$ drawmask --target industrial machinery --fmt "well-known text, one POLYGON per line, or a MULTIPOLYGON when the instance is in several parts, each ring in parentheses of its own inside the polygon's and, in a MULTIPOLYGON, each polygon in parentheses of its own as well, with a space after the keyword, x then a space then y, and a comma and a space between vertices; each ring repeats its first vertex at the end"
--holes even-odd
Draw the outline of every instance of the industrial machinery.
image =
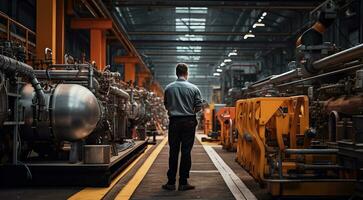
POLYGON ((213 118, 213 109, 214 105, 212 105, 214 104, 210 105, 206 108, 204 109, 203 114, 203 130, 205 135, 207 135, 212 132, 213 126, 213 122, 212 124, 213 118))
POLYGON ((203 113, 203 124, 204 134, 208 136, 210 138, 202 138, 203 141, 209 140, 212 141, 216 141, 220 139, 220 128, 221 126, 217 117, 217 114, 221 108, 222 109, 227 105, 223 104, 211 104, 207 106, 205 106, 203 113))
POLYGON ((221 144, 223 148, 229 151, 235 151, 237 147, 237 134, 235 131, 235 107, 223 107, 217 112, 216 116, 219 122, 220 126, 220 138, 221 144))
POLYGON ((334 18, 337 9, 331 0, 322 9, 318 16, 318 20, 311 29, 307 30, 298 41, 296 68, 283 74, 274 75, 243 88, 241 95, 244 97, 236 102, 236 125, 238 133, 237 161, 252 174, 255 179, 268 186, 270 193, 275 196, 292 196, 299 195, 328 196, 353 195, 355 187, 359 188, 363 157, 362 150, 362 119, 363 103, 362 99, 363 79, 363 43, 340 52, 334 44, 322 42, 322 31, 329 26, 334 18))
MULTIPOLYGON (((48 62, 42 62, 40 66, 33 66, 44 69, 36 70, 29 65, 17 60, 16 54, 7 53, 7 56, 0 55, 0 167, 1 184, 17 184, 86 185, 107 186, 115 175, 145 149, 147 144, 146 133, 148 128, 158 126, 166 128, 166 113, 161 98, 143 88, 134 87, 122 81, 119 73, 106 70, 102 71, 96 70, 95 66, 89 63, 55 64, 48 62)), ((47 48, 46 55, 52 52, 47 48)))

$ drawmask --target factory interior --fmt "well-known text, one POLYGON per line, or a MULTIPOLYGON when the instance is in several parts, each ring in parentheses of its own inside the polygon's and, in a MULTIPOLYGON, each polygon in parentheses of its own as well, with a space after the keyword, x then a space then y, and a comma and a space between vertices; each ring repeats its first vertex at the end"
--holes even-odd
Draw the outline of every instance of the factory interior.
POLYGON ((113 199, 156 200, 190 199, 239 200, 356 200, 363 199, 363 0, 117 0, 0 0, 0 199, 83 200, 113 199), (174 181, 171 170, 174 162, 181 164, 174 181), (188 150, 189 146, 191 150, 191 169, 187 168, 188 150), (180 66, 187 66, 187 73, 178 71, 180 66), (172 109, 184 109, 180 116, 172 109), (193 139, 188 147, 186 138, 193 139), (199 122, 191 125, 190 120, 199 122), (176 147, 175 138, 179 140, 176 147))

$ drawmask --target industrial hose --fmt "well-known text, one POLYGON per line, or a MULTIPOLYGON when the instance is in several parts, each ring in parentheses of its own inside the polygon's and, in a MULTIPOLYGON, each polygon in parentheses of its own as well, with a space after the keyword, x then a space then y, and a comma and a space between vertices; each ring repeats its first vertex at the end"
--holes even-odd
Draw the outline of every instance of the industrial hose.
POLYGON ((32 67, 24 63, 18 61, 9 57, 2 55, 0 55, 0 70, 6 72, 17 73, 21 76, 28 78, 29 78, 30 82, 34 89, 38 100, 38 103, 40 107, 44 107, 45 105, 45 95, 40 83, 37 79, 35 75, 34 71, 32 67))

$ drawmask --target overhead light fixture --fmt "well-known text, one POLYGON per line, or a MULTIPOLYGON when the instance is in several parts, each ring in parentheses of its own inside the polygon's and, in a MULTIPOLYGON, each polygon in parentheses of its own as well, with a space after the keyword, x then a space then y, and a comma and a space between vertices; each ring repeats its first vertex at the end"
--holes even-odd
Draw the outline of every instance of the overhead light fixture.
POLYGON ((253 28, 260 27, 264 27, 266 25, 263 23, 255 23, 253 26, 253 28))
POLYGON ((237 52, 230 52, 228 55, 228 57, 232 56, 236 56, 237 54, 237 52))
POLYGON ((214 75, 212 76, 220 76, 220 73, 216 72, 212 74, 214 75))
POLYGON ((267 12, 263 12, 262 15, 264 18, 267 14, 267 12))
POLYGON ((258 19, 258 22, 262 22, 262 19, 258 19))
POLYGON ((261 20, 264 19, 264 16, 261 16, 260 18, 261 20))
POLYGON ((252 33, 252 30, 249 30, 249 33, 252 33))
POLYGON ((223 70, 219 68, 215 70, 218 72, 223 72, 223 70))
POLYGON ((232 59, 226 59, 225 58, 224 63, 227 63, 232 62, 232 59))
POLYGON ((223 61, 220 65, 221 67, 225 66, 225 63, 223 61))
POLYGON ((244 35, 244 39, 250 38, 254 38, 255 36, 255 35, 251 33, 248 33, 244 35))

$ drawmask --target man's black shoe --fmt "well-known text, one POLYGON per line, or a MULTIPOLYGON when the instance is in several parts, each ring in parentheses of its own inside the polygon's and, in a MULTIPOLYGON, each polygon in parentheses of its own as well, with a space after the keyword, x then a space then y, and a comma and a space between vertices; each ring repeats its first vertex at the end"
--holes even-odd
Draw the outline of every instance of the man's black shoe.
POLYGON ((195 186, 191 185, 187 183, 188 184, 183 185, 185 184, 182 185, 179 185, 178 188, 179 191, 191 190, 195 189, 195 186))
POLYGON ((162 184, 162 189, 168 190, 173 191, 171 190, 176 190, 176 188, 175 184, 164 184, 163 186, 162 184))

